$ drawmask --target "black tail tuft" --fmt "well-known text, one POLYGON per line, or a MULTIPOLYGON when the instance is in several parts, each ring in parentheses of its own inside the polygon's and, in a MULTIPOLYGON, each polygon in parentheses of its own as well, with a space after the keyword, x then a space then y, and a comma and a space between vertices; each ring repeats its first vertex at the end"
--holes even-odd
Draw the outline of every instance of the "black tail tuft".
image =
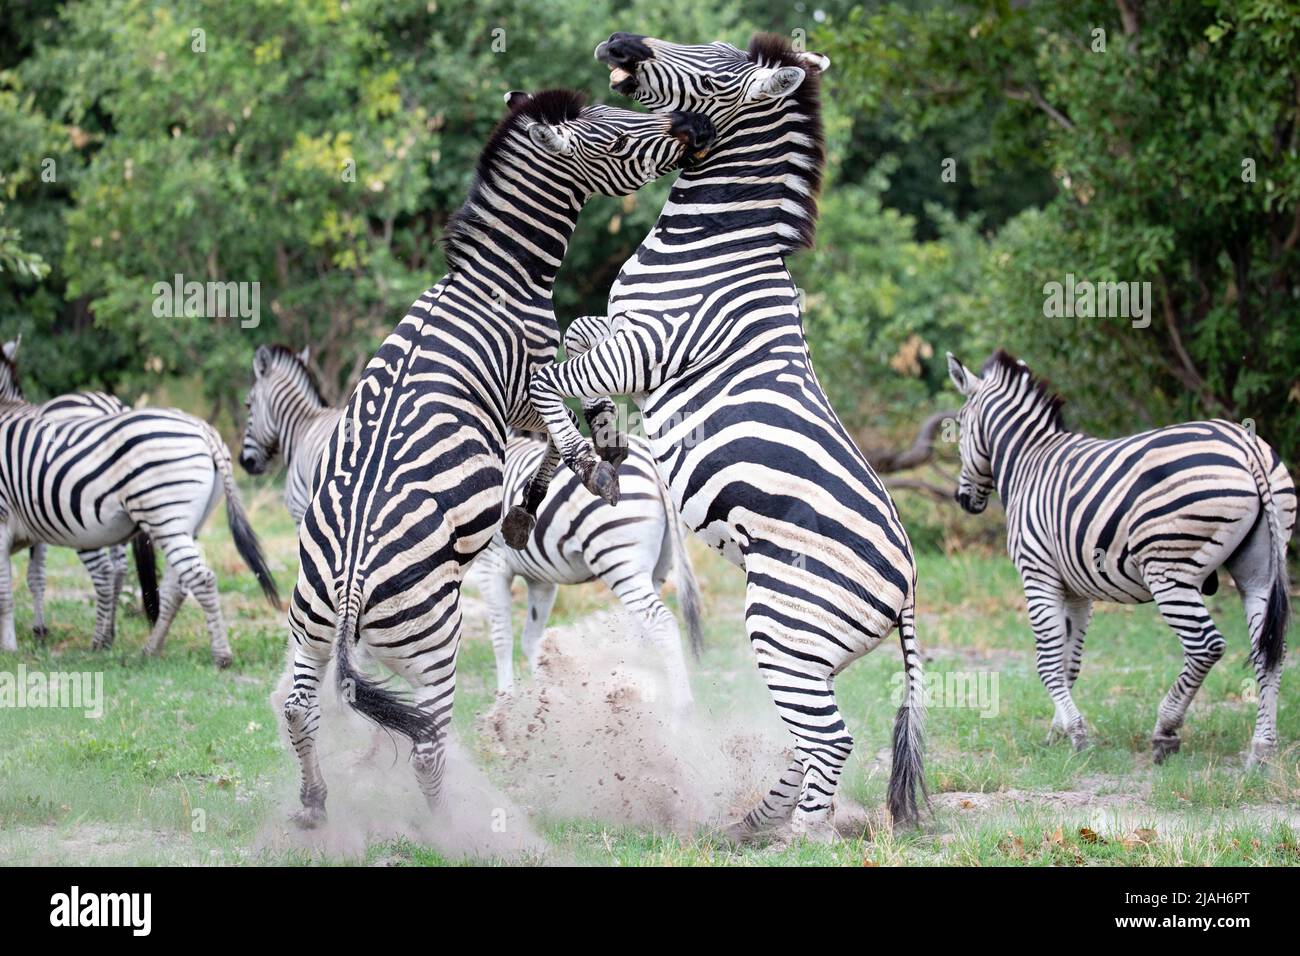
POLYGON ((340 692, 344 698, 358 713, 382 727, 402 734, 415 743, 428 740, 434 732, 432 719, 416 707, 376 682, 359 673, 351 667, 349 645, 353 638, 346 627, 336 643, 336 668, 340 692))
POLYGON ((920 729, 916 726, 919 716, 913 713, 907 702, 897 712, 893 731, 892 750, 892 763, 888 786, 888 803, 891 816, 896 824, 917 825, 920 821, 920 803, 917 798, 918 791, 924 803, 928 806, 928 792, 924 778, 920 729))
POLYGON ((159 597, 156 556, 149 534, 141 529, 132 537, 131 541, 138 579, 140 584, 143 609, 151 626, 156 623, 159 615, 159 597))
POLYGON ((228 523, 237 551, 255 575, 268 602, 277 610, 283 610, 276 583, 267 565, 258 539, 250 524, 239 500, 227 493, 227 513, 228 523))
POLYGON ((1263 626, 1259 641, 1259 648, 1266 671, 1271 671, 1282 663, 1285 653, 1285 637, 1290 615, 1289 591, 1285 564, 1283 563, 1270 591, 1266 607, 1263 626))

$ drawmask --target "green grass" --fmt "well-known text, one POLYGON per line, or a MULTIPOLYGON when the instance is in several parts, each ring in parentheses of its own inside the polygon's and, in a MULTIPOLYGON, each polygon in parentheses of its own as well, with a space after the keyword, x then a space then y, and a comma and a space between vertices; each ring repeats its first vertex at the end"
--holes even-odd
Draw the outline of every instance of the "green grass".
MULTIPOLYGON (((707 836, 679 837, 642 827, 535 815, 531 822, 544 845, 522 859, 614 865, 1091 865, 1295 865, 1300 863, 1300 718, 1296 666, 1286 668, 1279 718, 1283 751, 1273 768, 1247 774, 1241 763, 1255 720, 1240 603, 1228 587, 1209 600, 1230 651, 1209 676, 1188 717, 1182 752, 1158 768, 1151 763, 1148 741, 1156 706, 1181 666, 1178 642, 1152 608, 1098 607, 1075 697, 1093 732, 1095 745, 1077 755, 1065 743, 1045 743, 1052 708, 1038 681, 1017 578, 1004 556, 922 557, 918 633, 936 678, 983 674, 997 689, 977 707, 933 705, 928 716, 927 773, 936 806, 924 828, 821 846, 799 843, 732 849, 707 836)), ((89 581, 71 551, 50 550, 47 644, 38 648, 30 637, 31 600, 21 582, 16 596, 20 652, 0 656, 0 670, 102 672, 106 713, 98 721, 68 709, 0 709, 0 861, 15 863, 364 863, 432 866, 454 862, 414 836, 363 841, 358 854, 300 847, 275 838, 295 803, 296 762, 282 742, 268 697, 282 670, 287 632, 237 558, 219 512, 201 538, 219 580, 237 663, 225 673, 211 667, 201 613, 187 600, 160 661, 140 658, 147 625, 139 614, 121 610, 117 646, 108 654, 89 651, 93 614, 89 581)), ((702 549, 692 549, 707 604, 706 654, 693 669, 695 693, 703 709, 726 713, 764 702, 743 633, 741 573, 702 549)), ((871 811, 883 803, 885 776, 878 755, 887 744, 900 656, 892 641, 837 679, 838 698, 858 743, 841 791, 871 811)), ((482 627, 469 632, 460 660, 454 727, 471 760, 492 778, 505 761, 485 741, 476 718, 493 703, 493 657, 482 627)), ((249 506, 286 597, 297 573, 295 533, 273 486, 261 485, 247 492, 249 506)), ((568 624, 612 604, 602 584, 563 589, 551 623, 568 624)), ((407 767, 379 761, 393 791, 415 790, 407 767)), ((23 582, 27 559, 17 557, 14 578, 23 582)))

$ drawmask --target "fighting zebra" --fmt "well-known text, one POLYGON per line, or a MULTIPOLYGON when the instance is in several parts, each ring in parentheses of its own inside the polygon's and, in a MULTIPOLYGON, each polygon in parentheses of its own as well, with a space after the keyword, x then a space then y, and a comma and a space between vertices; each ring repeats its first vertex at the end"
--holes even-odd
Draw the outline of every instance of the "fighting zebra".
POLYGON ((1086 725, 1070 694, 1081 667, 1084 641, 1095 600, 1132 604, 1153 602, 1183 643, 1184 667, 1160 705, 1151 742, 1156 763, 1180 749, 1179 731, 1191 700, 1227 647, 1201 597, 1217 588, 1217 568, 1227 566, 1243 598, 1259 695, 1257 720, 1248 760, 1251 766, 1275 753, 1277 700, 1289 613, 1286 549, 1296 518, 1296 486, 1272 447, 1235 423, 1219 420, 1184 423, 1109 441, 1067 431, 1060 412, 1061 400, 1023 364, 999 349, 976 376, 948 353, 949 374, 965 401, 959 415, 961 470, 956 499, 967 512, 981 513, 995 488, 1006 511, 1008 552, 1022 578, 1035 644, 1038 675, 1055 705, 1052 733, 1064 732, 1078 749, 1087 744, 1086 725))
MULTIPOLYGON (((158 612, 145 652, 159 654, 172 620, 186 591, 194 595, 205 611, 214 662, 226 667, 232 660, 213 573, 206 567, 193 537, 224 490, 231 533, 239 553, 252 568, 272 605, 279 606, 275 585, 241 506, 227 449, 211 426, 178 411, 156 409, 53 420, 20 398, 16 365, 5 355, 0 358, 0 650, 16 650, 11 552, 38 542, 89 551, 118 545, 142 530, 165 554, 167 566, 159 591, 158 612)), ((96 638, 112 640, 112 631, 96 638)))
MULTIPOLYGON (((595 55, 611 67, 611 87, 655 110, 687 108, 707 114, 717 131, 710 154, 678 178, 654 229, 623 268, 609 295, 609 317, 583 317, 565 333, 567 360, 535 372, 529 391, 563 461, 577 473, 598 472, 609 449, 593 450, 565 413, 563 398, 631 394, 641 408, 652 448, 683 519, 703 540, 746 571, 746 628, 763 678, 795 742, 796 756, 760 805, 730 830, 738 838, 789 818, 794 832, 821 840, 833 839, 833 796, 853 743, 834 696, 833 677, 898 627, 907 681, 895 722, 888 804, 896 821, 916 821, 919 790, 924 795, 921 740, 922 672, 914 631, 915 567, 909 542, 890 497, 828 403, 812 369, 802 327, 799 298, 784 259, 811 243, 824 159, 818 85, 829 60, 817 54, 796 52, 784 38, 758 34, 746 52, 724 43, 688 47, 620 32, 598 47, 595 55)), ((609 444, 609 421, 592 422, 598 444, 609 444)))
MULTIPOLYGON (((91 578, 95 593, 96 619, 92 642, 93 647, 108 647, 114 642, 117 601, 122 589, 127 569, 126 546, 121 544, 107 548, 77 551, 78 556, 91 578)), ((37 406, 37 413, 47 421, 60 421, 129 411, 128 406, 112 395, 97 390, 64 394, 37 406)), ((158 605, 156 567, 152 545, 146 534, 138 533, 132 536, 145 612, 151 625, 156 621, 158 605)), ((27 575, 27 581, 33 604, 33 635, 41 642, 48 635, 44 613, 46 545, 38 541, 31 546, 27 575)), ((8 392, 0 398, 7 401, 24 401, 20 384, 12 379, 7 386, 8 392)), ((4 344, 3 355, 14 363, 21 341, 20 336, 4 344)))
POLYGON ((461 630, 460 585, 468 565, 490 542, 502 520, 504 446, 509 427, 536 430, 542 425, 528 403, 528 378, 536 366, 553 361, 560 336, 552 305, 552 287, 581 209, 592 195, 626 195, 706 148, 712 132, 706 120, 688 114, 647 115, 601 106, 584 106, 581 93, 561 90, 507 95, 508 111, 483 150, 466 204, 448 221, 444 235, 449 274, 420 297, 371 359, 324 453, 318 485, 300 528, 300 573, 289 610, 292 686, 282 711, 302 771, 300 826, 313 826, 325 817, 326 790, 316 751, 320 683, 332 655, 343 696, 358 712, 412 740, 412 767, 431 808, 440 797, 461 630), (374 659, 411 684, 415 700, 409 703, 356 671, 351 660, 360 641, 374 659))
MULTIPOLYGON (((640 630, 644 641, 663 659, 672 710, 681 714, 692 700, 680 635, 674 618, 658 593, 671 568, 675 568, 678 593, 692 649, 698 657, 703 645, 698 588, 682 537, 681 522, 646 443, 633 438, 628 455, 617 470, 622 500, 613 508, 591 493, 570 470, 560 471, 539 506, 537 528, 522 551, 508 546, 500 532, 473 564, 469 581, 479 587, 487 603, 496 663, 498 693, 510 693, 513 686, 513 651, 511 583, 519 575, 527 584, 528 606, 521 647, 531 670, 537 667, 540 643, 560 584, 581 584, 598 578, 609 585, 640 630)), ((545 452, 546 443, 518 435, 508 441, 505 453, 504 499, 508 505, 520 501, 545 452)))
MULTIPOLYGON (((518 575, 527 583, 528 607, 521 645, 530 667, 536 667, 539 646, 560 584, 579 584, 600 578, 615 592, 652 647, 662 656, 674 708, 681 710, 692 698, 677 625, 657 593, 670 568, 675 567, 679 594, 692 646, 698 652, 702 642, 697 585, 681 540, 681 526, 645 445, 634 443, 631 455, 619 470, 623 496, 617 512, 603 505, 569 471, 553 484, 541 506, 542 526, 523 552, 508 547, 498 534, 473 564, 471 573, 487 604, 496 664, 498 693, 509 694, 513 687, 512 580, 518 575)), ((239 463, 252 474, 262 474, 277 454, 282 456, 287 472, 284 503, 297 524, 310 503, 325 447, 343 411, 328 406, 309 367, 307 350, 297 354, 281 344, 256 349, 239 463)), ((522 435, 509 439, 504 454, 504 501, 518 501, 542 454, 542 445, 522 435)))

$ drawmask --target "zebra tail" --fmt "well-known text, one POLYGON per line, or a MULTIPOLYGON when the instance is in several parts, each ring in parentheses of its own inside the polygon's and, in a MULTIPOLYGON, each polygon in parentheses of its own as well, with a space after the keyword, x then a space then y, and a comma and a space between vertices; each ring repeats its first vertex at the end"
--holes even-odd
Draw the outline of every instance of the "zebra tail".
POLYGON ((921 659, 915 638, 914 606, 910 601, 900 614, 899 625, 900 641, 903 653, 906 684, 906 696, 897 713, 893 730, 892 763, 888 785, 888 803, 891 816, 896 823, 919 825, 921 803, 928 809, 929 801, 924 775, 923 755, 924 745, 922 725, 924 717, 924 694, 921 659))
POLYGON ((1287 542, 1270 482, 1269 471, 1258 439, 1248 436, 1254 454, 1252 472, 1255 478, 1274 547, 1271 553, 1273 579, 1266 605, 1257 653, 1261 655, 1265 670, 1271 671, 1280 665, 1285 655, 1285 640, 1290 614, 1289 584, 1286 556, 1287 542))
POLYGON ((238 553, 253 572, 268 602, 278 611, 283 609, 276 582, 265 560, 259 540, 252 527, 245 512, 232 469, 229 453, 215 432, 209 426, 207 430, 209 442, 212 447, 214 463, 221 475, 225 494, 228 525, 238 553))
POLYGON ((682 527, 682 520, 669 490, 656 470, 660 495, 668 525, 667 532, 670 539, 679 603, 686 623, 690 648, 697 661, 701 657, 704 645, 701 609, 701 598, 697 580, 686 548, 682 527))
POLYGON ((417 707, 355 669, 351 662, 351 647, 358 639, 359 593, 354 589, 340 607, 335 644, 336 671, 339 690, 345 701, 362 716, 380 726, 404 735, 414 743, 427 739, 431 731, 431 719, 417 707))
POLYGON ((140 530, 132 537, 131 541, 137 574, 140 586, 143 609, 151 626, 157 622, 159 611, 159 597, 156 556, 150 536, 146 531, 140 530))

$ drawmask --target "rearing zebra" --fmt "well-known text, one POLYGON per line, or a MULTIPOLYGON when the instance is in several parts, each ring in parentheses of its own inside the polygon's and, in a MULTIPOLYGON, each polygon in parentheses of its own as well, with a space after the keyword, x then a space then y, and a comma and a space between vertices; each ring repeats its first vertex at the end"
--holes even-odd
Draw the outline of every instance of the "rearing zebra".
POLYGON ((1038 674, 1055 705, 1053 731, 1064 731, 1079 748, 1086 744, 1086 727, 1070 693, 1080 670, 1084 640, 1095 600, 1132 604, 1153 601, 1183 643, 1184 667, 1160 706, 1151 743, 1157 763, 1180 748, 1178 733, 1191 700, 1227 647, 1201 597, 1217 586, 1216 569, 1226 565, 1242 595, 1259 689, 1258 715, 1248 763, 1268 758, 1276 749, 1276 711, 1289 609, 1286 549, 1295 521, 1296 493, 1290 474, 1271 447, 1235 423, 1220 420, 1184 423, 1110 441, 1067 431, 1059 414, 1061 404, 1023 363, 998 350, 976 376, 949 353, 949 376, 966 400, 960 412, 961 476, 956 498, 969 513, 981 513, 996 488, 1007 515, 1008 552, 1021 575, 1035 638, 1038 674))
POLYGON ((759 34, 746 52, 724 43, 690 47, 618 32, 595 51, 611 69, 611 87, 656 110, 690 108, 711 118, 718 136, 708 156, 679 177, 654 229, 623 268, 609 295, 609 320, 587 316, 566 332, 567 361, 539 369, 529 391, 565 463, 579 473, 600 469, 599 459, 566 415, 562 398, 633 394, 643 411, 647 434, 683 519, 702 539, 746 571, 746 625, 760 671, 795 742, 796 757, 764 800, 733 829, 738 836, 791 816, 794 832, 831 840, 833 798, 853 742, 835 700, 833 677, 899 627, 908 690, 895 722, 889 805, 897 821, 917 819, 917 790, 924 792, 920 735, 923 677, 914 632, 915 568, 909 541, 888 494, 837 418, 815 378, 804 337, 797 291, 784 262, 787 256, 811 244, 824 157, 818 81, 830 62, 819 54, 795 52, 784 38, 759 34))
MULTIPOLYGON (((696 581, 681 539, 681 524, 644 443, 636 443, 620 470, 624 495, 616 511, 593 497, 570 472, 563 472, 541 504, 542 523, 523 551, 507 548, 499 533, 475 561, 470 572, 487 605, 496 660, 498 694, 513 689, 512 580, 519 575, 528 583, 528 608, 521 646, 531 668, 536 666, 539 646, 560 584, 580 584, 600 577, 615 593, 664 663, 669 692, 677 709, 684 709, 692 699, 680 639, 674 618, 657 593, 669 570, 675 568, 681 605, 696 653, 702 642, 696 581)), ((261 474, 278 452, 287 468, 285 503, 296 523, 300 521, 314 493, 321 458, 343 411, 327 406, 308 364, 306 350, 297 354, 281 344, 256 349, 240 462, 252 474, 261 474)), ((504 454, 504 501, 518 501, 543 452, 543 445, 524 436, 509 439, 504 454)))
POLYGON ((503 452, 508 427, 536 430, 542 426, 528 402, 527 383, 535 367, 553 360, 559 337, 550 292, 583 204, 594 194, 626 195, 706 148, 713 132, 705 119, 685 114, 658 116, 584 104, 580 93, 560 90, 507 96, 508 110, 479 159, 470 197, 445 228, 449 274, 419 298, 369 363, 325 452, 318 488, 303 519, 299 536, 301 569, 290 608, 292 689, 284 704, 284 718, 302 769, 300 825, 312 826, 324 817, 326 791, 314 745, 320 714, 319 685, 333 650, 343 695, 361 713, 413 741, 412 767, 431 807, 439 798, 444 770, 444 737, 451 715, 461 628, 460 586, 465 569, 492 538, 501 522, 503 452), (407 703, 353 669, 353 648, 363 639, 370 656, 412 684, 416 701, 407 703))

